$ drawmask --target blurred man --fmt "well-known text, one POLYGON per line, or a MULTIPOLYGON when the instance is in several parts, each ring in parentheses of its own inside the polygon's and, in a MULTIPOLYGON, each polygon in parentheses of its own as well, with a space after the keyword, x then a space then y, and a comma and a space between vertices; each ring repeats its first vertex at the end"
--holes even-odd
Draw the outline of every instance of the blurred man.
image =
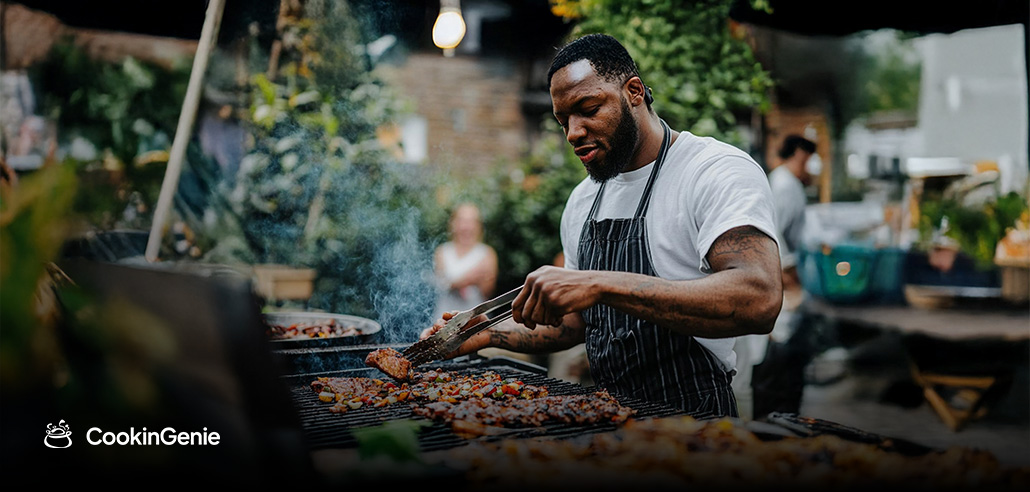
POLYGON ((753 396, 753 414, 760 419, 772 412, 799 413, 804 385, 804 371, 811 357, 807 330, 798 328, 806 321, 797 311, 802 297, 802 288, 797 268, 801 248, 807 200, 805 188, 811 181, 806 165, 816 151, 816 143, 798 135, 787 135, 777 153, 782 162, 768 174, 776 206, 776 221, 779 240, 784 298, 783 308, 770 335, 746 337, 742 339, 751 342, 746 350, 751 354, 752 373, 749 381, 739 381, 740 386, 749 383, 753 396))
POLYGON ((788 135, 777 153, 782 162, 768 174, 775 203, 777 231, 779 235, 781 265, 783 273, 784 289, 795 290, 800 288, 797 270, 797 263, 805 220, 805 209, 807 202, 805 187, 810 184, 811 178, 805 165, 816 152, 816 143, 798 135, 788 135))
MULTIPOLYGON (((735 416, 739 414, 730 382, 737 366, 732 346, 737 335, 769 333, 783 302, 772 198, 765 172, 748 154, 715 139, 672 130, 652 109, 653 99, 625 48, 611 35, 585 35, 562 48, 554 58, 548 76, 554 115, 589 174, 571 193, 560 223, 565 267, 544 266, 529 274, 513 306, 513 320, 478 334, 463 345, 453 356, 492 346, 530 353, 554 352, 584 342, 593 382, 617 395, 664 403, 693 414, 735 416)), ((442 327, 442 319, 422 334, 427 336, 442 327)))

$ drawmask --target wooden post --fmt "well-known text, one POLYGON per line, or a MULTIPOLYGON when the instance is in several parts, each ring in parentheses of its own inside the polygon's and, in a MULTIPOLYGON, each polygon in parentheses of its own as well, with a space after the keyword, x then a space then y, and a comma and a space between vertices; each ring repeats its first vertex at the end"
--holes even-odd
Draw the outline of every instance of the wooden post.
POLYGON ((159 197, 154 214, 145 256, 148 261, 153 262, 157 260, 160 245, 166 223, 177 188, 186 149, 190 140, 192 130, 203 89, 202 85, 211 52, 217 41, 217 34, 224 8, 224 0, 211 0, 208 5, 206 16, 196 54, 194 58, 189 81, 159 197))

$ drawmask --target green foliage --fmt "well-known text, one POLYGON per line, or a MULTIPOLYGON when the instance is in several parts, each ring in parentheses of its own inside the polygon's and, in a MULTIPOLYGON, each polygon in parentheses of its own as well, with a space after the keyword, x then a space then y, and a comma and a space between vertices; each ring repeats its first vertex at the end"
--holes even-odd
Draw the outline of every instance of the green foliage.
POLYGON ((260 73, 252 75, 248 126, 255 142, 241 162, 238 175, 215 186, 207 221, 200 225, 209 261, 283 264, 317 270, 315 292, 307 305, 312 308, 375 318, 387 328, 394 322, 429 324, 434 294, 424 273, 432 270, 432 251, 424 240, 427 233, 420 215, 432 197, 425 192, 422 170, 397 161, 377 137, 376 130, 391 123, 403 109, 392 90, 375 76, 363 50, 359 25, 349 12, 347 2, 310 3, 314 10, 291 20, 286 27, 280 76, 273 80, 260 73))
POLYGON ((929 249, 936 234, 941 234, 956 241, 961 251, 971 256, 977 267, 986 270, 994 267, 993 262, 998 242, 1004 237, 1006 233, 1028 209, 1027 198, 1014 191, 988 201, 974 205, 965 204, 960 199, 949 197, 927 201, 922 204, 918 226, 922 249, 929 249))
POLYGON ((385 456, 397 462, 420 461, 420 448, 418 440, 418 432, 424 427, 430 426, 432 422, 413 420, 391 420, 377 426, 366 427, 353 429, 352 432, 358 445, 359 456, 363 459, 367 459, 379 456, 385 456))
POLYGON ((711 136, 739 145, 744 141, 737 131, 738 117, 756 111, 766 112, 770 104, 766 93, 773 87, 773 79, 757 62, 750 48, 744 40, 734 38, 728 27, 729 0, 704 0, 686 3, 669 0, 597 0, 580 4, 583 18, 572 31, 573 36, 599 32, 613 35, 623 43, 636 62, 644 83, 653 87, 656 111, 674 128, 686 129, 698 135, 711 136))
POLYGON ((0 196, 0 307, 0 323, 3 327, 3 343, 0 347, 0 382, 9 396, 9 391, 20 391, 33 384, 46 383, 52 376, 57 353, 53 321, 47 308, 53 307, 49 279, 48 265, 56 260, 70 227, 70 211, 77 184, 71 167, 50 165, 21 178, 17 187, 0 196))
POLYGON ((174 133, 189 77, 190 67, 184 59, 169 70, 128 57, 117 63, 94 59, 68 39, 55 44, 47 58, 30 68, 30 77, 40 97, 41 112, 57 123, 59 144, 64 150, 85 147, 84 151, 70 151, 67 160, 76 167, 89 192, 79 194, 74 209, 92 224, 104 229, 123 226, 121 212, 134 203, 150 205, 156 202, 167 158, 159 152, 146 159, 139 158, 152 151, 167 151, 174 133))
POLYGON ((858 99, 861 113, 866 114, 875 112, 900 110, 914 112, 918 109, 921 71, 921 65, 914 56, 914 47, 895 36, 896 42, 889 43, 880 52, 866 53, 861 59, 859 77, 863 80, 858 99))

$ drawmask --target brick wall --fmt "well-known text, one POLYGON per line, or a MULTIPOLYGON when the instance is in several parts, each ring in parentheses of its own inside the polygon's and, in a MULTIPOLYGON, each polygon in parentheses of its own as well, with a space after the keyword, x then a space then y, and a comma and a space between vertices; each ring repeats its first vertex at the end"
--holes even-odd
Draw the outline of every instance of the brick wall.
POLYGON ((3 70, 22 70, 45 58, 53 44, 65 36, 69 36, 92 57, 112 61, 120 61, 128 56, 168 68, 178 61, 192 59, 197 47, 197 41, 119 32, 82 29, 67 26, 55 17, 45 12, 28 8, 18 4, 3 4, 3 24, 0 28, 3 38, 3 70))
POLYGON ((505 59, 469 57, 445 57, 439 53, 424 53, 410 55, 401 66, 380 66, 381 76, 395 87, 410 101, 415 112, 426 120, 427 157, 425 165, 434 166, 463 175, 484 175, 502 159, 513 160, 523 155, 527 143, 526 121, 521 108, 521 96, 526 78, 518 61, 505 59))

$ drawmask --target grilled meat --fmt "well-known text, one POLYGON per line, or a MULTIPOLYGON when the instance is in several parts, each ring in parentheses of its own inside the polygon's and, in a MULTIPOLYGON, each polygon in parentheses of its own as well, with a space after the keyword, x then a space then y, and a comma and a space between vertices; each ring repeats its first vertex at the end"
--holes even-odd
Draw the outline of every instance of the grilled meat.
POLYGON ((554 422, 578 425, 609 422, 623 423, 636 412, 632 409, 621 405, 606 390, 587 395, 569 395, 500 401, 494 401, 482 399, 467 400, 459 403, 441 402, 430 403, 413 409, 416 414, 433 420, 451 423, 460 421, 477 423, 489 426, 524 427, 538 427, 548 422, 554 422))
POLYGON ((327 377, 321 377, 311 383, 311 387, 316 393, 329 392, 339 394, 358 394, 373 391, 378 391, 379 386, 374 379, 366 378, 343 378, 337 377, 333 378, 327 377))
POLYGON ((516 379, 505 379, 493 372, 487 372, 477 376, 463 375, 442 371, 434 370, 411 375, 411 381, 398 383, 378 379, 366 378, 321 377, 311 383, 312 388, 323 402, 335 404, 330 411, 341 412, 366 406, 380 407, 399 402, 421 403, 439 401, 454 403, 472 398, 511 399, 519 398, 526 399, 547 396, 547 388, 526 384, 516 379))
POLYGON ((573 439, 522 439, 474 443, 450 450, 438 459, 466 472, 465 478, 471 489, 480 486, 506 490, 558 489, 559 484, 586 490, 592 487, 634 490, 658 486, 690 489, 746 490, 770 487, 797 490, 824 490, 844 487, 848 490, 875 490, 887 485, 902 485, 907 490, 1025 490, 1030 480, 1030 466, 1005 466, 991 453, 973 448, 952 448, 916 456, 887 451, 872 444, 850 441, 831 435, 764 441, 730 419, 700 421, 686 416, 629 421, 614 432, 573 439))
POLYGON ((295 323, 288 325, 279 324, 265 321, 266 333, 270 340, 287 340, 327 338, 353 336, 361 334, 357 326, 347 325, 330 318, 306 323, 295 323))
POLYGON ((406 359, 401 353, 391 348, 384 348, 375 350, 368 354, 365 360, 366 365, 376 368, 398 381, 406 381, 410 379, 411 373, 411 362, 406 359))

